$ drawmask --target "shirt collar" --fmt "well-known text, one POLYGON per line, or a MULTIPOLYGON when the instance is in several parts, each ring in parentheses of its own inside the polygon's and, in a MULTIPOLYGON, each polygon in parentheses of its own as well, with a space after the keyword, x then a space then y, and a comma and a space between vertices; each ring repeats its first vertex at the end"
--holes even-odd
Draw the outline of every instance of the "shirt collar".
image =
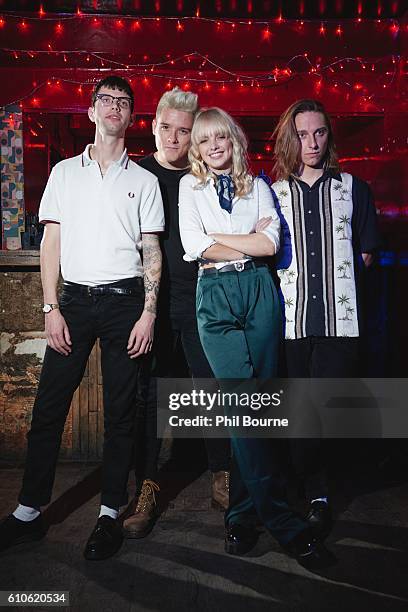
MULTIPOLYGON (((332 169, 328 169, 330 170, 325 170, 320 178, 316 180, 316 181, 313 186, 313 187, 318 185, 328 179, 332 178, 336 180, 341 182, 342 180, 341 173, 337 172, 332 169)), ((304 183, 304 181, 298 177, 292 176, 291 175, 289 181, 291 182, 295 181, 297 182, 304 183)))
MULTIPOLYGON (((88 144, 85 149, 81 156, 81 163, 82 167, 88 166, 95 161, 90 156, 90 149, 92 146, 92 144, 88 144)), ((125 148, 121 156, 118 160, 113 161, 112 163, 126 169, 128 168, 129 158, 127 153, 127 149, 125 148)))

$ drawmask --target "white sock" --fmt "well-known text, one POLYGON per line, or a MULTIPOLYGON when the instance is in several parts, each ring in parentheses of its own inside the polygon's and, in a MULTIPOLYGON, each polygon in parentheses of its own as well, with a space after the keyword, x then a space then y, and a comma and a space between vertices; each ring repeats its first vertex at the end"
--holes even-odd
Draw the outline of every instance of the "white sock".
POLYGON ((115 520, 117 519, 119 513, 117 509, 113 509, 104 505, 101 505, 100 514, 99 512, 99 517, 104 516, 102 515, 108 516, 115 520))
POLYGON ((40 511, 32 507, 27 506, 19 504, 16 509, 13 513, 13 516, 18 519, 25 522, 29 522, 35 519, 40 515, 40 511))
POLYGON ((311 503, 313 503, 319 501, 323 502, 327 504, 328 504, 328 498, 326 497, 321 497, 313 499, 312 499, 311 503))

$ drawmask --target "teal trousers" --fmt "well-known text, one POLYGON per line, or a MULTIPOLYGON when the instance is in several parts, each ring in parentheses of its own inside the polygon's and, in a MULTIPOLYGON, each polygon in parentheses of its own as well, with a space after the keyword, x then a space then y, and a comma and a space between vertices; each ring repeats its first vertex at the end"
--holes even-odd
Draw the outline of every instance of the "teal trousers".
POLYGON ((267 379, 276 375, 278 351, 281 331, 280 308, 276 289, 267 266, 236 272, 221 272, 200 277, 198 282, 196 299, 198 328, 201 341, 205 352, 216 378, 238 378, 245 379, 253 377, 267 379))
MULTIPOLYGON (((205 354, 217 379, 250 379, 254 378, 269 379, 275 377, 277 372, 278 349, 281 333, 281 317, 278 296, 268 267, 254 268, 238 272, 220 272, 201 276, 198 281, 196 298, 198 329, 205 354)), ((238 469, 232 470, 230 504, 226 514, 226 523, 254 524, 257 514, 266 527, 281 544, 286 544, 307 527, 306 523, 289 509, 286 498, 286 486, 279 470, 272 439, 239 438, 231 435, 234 460, 238 469)))

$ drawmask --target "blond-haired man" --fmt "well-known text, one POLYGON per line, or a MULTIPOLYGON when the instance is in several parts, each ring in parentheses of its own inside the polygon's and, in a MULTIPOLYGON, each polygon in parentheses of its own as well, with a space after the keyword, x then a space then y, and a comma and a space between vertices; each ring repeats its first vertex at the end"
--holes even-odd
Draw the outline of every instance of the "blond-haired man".
MULTIPOLYGON (((134 513, 124 521, 125 534, 132 538, 141 538, 148 534, 154 526, 157 517, 156 504, 156 494, 159 489, 157 469, 157 463, 160 445, 156 430, 156 377, 167 377, 181 373, 173 368, 177 360, 177 349, 180 342, 191 375, 195 378, 211 378, 213 374, 203 351, 197 330, 195 300, 198 267, 183 260, 184 253, 179 232, 178 203, 179 181, 189 171, 188 154, 194 117, 198 109, 198 95, 176 87, 170 91, 165 92, 159 101, 152 126, 157 152, 142 159, 137 163, 158 177, 165 210, 166 227, 161 242, 163 257, 163 266, 156 327, 155 344, 153 351, 154 366, 150 370, 150 379, 142 444, 136 444, 139 453, 135 463, 138 472, 143 461, 142 478, 143 482, 134 513)), ((230 452, 228 440, 205 438, 209 469, 213 473, 212 490, 212 504, 224 510, 228 507, 229 471, 230 452)))

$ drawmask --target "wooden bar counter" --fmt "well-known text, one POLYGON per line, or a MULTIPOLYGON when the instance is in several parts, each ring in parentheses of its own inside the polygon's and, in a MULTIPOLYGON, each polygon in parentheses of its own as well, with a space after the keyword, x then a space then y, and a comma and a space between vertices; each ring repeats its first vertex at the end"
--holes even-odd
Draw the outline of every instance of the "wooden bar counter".
MULTIPOLYGON (((46 345, 44 333, 44 316, 41 310, 43 302, 41 284, 39 251, 0 251, 0 462, 19 463, 24 459, 26 442, 25 437, 30 425, 32 409, 46 345)), ((99 347, 97 344, 91 353, 82 383, 74 395, 63 436, 60 458, 66 460, 95 461, 101 458, 103 434, 103 400, 99 353, 99 347)))

